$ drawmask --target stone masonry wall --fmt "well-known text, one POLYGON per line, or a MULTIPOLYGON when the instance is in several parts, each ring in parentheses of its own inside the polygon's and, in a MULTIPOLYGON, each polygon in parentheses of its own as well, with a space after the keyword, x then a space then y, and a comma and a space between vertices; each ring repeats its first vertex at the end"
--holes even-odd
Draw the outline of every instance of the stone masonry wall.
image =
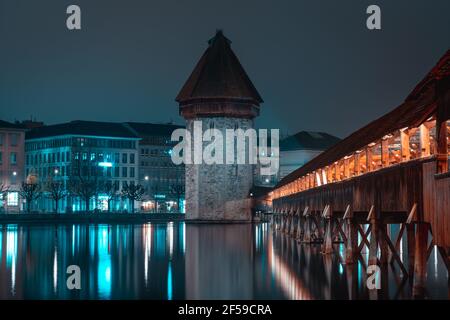
MULTIPOLYGON (((186 218, 190 220, 232 220, 240 215, 225 215, 225 202, 246 199, 253 184, 253 164, 237 164, 232 165, 221 164, 208 165, 204 163, 199 165, 191 164, 186 164, 186 218)), ((193 125, 194 121, 202 121, 203 131, 209 128, 214 128, 221 131, 224 139, 223 141, 225 146, 225 130, 238 128, 245 130, 253 127, 253 121, 249 119, 230 118, 219 117, 215 118, 201 118, 187 120, 186 127, 193 134, 193 125)), ((204 149, 211 142, 203 142, 204 149)), ((192 135, 192 151, 194 146, 192 135)), ((236 148, 235 150, 235 160, 236 158, 236 148)))

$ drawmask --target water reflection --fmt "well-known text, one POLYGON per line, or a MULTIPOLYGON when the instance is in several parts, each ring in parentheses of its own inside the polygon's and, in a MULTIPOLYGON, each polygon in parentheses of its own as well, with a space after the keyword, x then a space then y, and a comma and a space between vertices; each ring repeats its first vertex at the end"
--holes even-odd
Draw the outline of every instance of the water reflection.
MULTIPOLYGON (((363 260, 354 265, 343 265, 344 245, 335 245, 336 253, 332 255, 322 255, 318 246, 299 244, 290 237, 274 231, 266 224, 203 225, 179 223, 130 225, 0 225, 0 299, 244 299, 401 299, 408 299, 411 295, 411 287, 407 278, 402 277, 397 267, 382 267, 380 278, 382 288, 375 297, 370 296, 365 288, 366 278, 366 266, 363 260), (81 290, 67 290, 66 283, 68 275, 66 271, 69 265, 79 265, 81 269, 81 290)), ((428 265, 427 293, 430 298, 448 298, 447 271, 436 248, 431 253, 428 265)), ((407 255, 400 258, 407 263, 407 255)))

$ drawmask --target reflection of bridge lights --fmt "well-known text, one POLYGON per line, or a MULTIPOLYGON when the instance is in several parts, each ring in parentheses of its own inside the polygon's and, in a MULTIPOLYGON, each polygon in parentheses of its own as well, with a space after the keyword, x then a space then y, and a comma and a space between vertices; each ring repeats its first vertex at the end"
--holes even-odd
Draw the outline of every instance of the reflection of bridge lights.
POLYGON ((148 281, 148 265, 151 254, 152 236, 152 225, 149 223, 145 225, 143 230, 144 234, 144 276, 145 282, 147 285, 148 281))
POLYGON ((57 278, 58 274, 57 257, 57 248, 55 245, 54 252, 53 270, 53 283, 54 291, 56 294, 57 288, 57 278))
POLYGON ((273 246, 273 242, 272 237, 269 237, 270 246, 269 255, 269 263, 272 273, 276 280, 276 282, 280 283, 282 289, 284 293, 289 299, 294 300, 311 300, 312 297, 308 290, 301 282, 296 273, 292 271, 288 265, 275 253, 273 246))
POLYGON ((172 258, 173 252, 173 240, 174 242, 173 236, 174 238, 173 231, 173 222, 169 222, 167 226, 167 235, 169 243, 169 254, 170 258, 172 258))
POLYGON ((14 296, 15 294, 16 270, 17 245, 17 225, 8 225, 6 235, 6 262, 7 266, 11 266, 11 292, 14 296))

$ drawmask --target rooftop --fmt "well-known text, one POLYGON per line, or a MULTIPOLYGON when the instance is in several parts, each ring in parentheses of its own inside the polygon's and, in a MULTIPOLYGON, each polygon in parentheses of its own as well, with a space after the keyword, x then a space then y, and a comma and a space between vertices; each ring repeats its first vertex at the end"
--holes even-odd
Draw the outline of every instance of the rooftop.
MULTIPOLYGON (((294 171, 285 177, 277 184, 276 188, 283 186, 313 171, 327 166, 342 158, 355 152, 369 144, 379 140, 385 136, 403 128, 416 127, 437 113, 436 91, 440 89, 437 84, 442 79, 447 79, 447 87, 450 79, 450 51, 449 49, 435 66, 413 90, 401 104, 388 113, 356 131, 310 161, 300 168, 294 171)), ((450 117, 450 108, 447 108, 442 116, 444 119, 450 117)))
POLYGON ((171 123, 167 124, 144 123, 136 122, 128 122, 124 123, 132 129, 134 133, 141 137, 146 136, 171 136, 172 132, 177 129, 181 128, 185 128, 184 126, 172 124, 171 123))
POLYGON ((252 83, 230 46, 231 41, 224 36, 222 31, 219 30, 213 38, 208 41, 209 46, 204 53, 178 95, 175 100, 180 103, 195 99, 222 98, 230 98, 248 100, 258 105, 263 102, 261 97, 252 83))
POLYGON ((26 139, 33 139, 50 137, 54 136, 71 135, 94 136, 124 138, 138 138, 138 136, 130 130, 123 124, 119 123, 108 122, 86 121, 77 120, 66 123, 45 126, 34 129, 26 133, 26 139))
POLYGON ((25 127, 23 125, 15 123, 11 123, 6 121, 0 120, 0 128, 13 129, 25 129, 25 127))

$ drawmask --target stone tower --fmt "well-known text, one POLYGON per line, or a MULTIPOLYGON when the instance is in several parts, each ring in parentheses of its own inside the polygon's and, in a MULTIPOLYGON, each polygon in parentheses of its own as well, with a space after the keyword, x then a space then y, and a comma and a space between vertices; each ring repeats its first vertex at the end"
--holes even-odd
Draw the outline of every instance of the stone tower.
MULTIPOLYGON (((212 128, 220 130, 225 138, 225 129, 239 129, 246 130, 253 127, 253 119, 259 115, 260 105, 263 101, 256 89, 250 80, 230 46, 232 42, 226 38, 221 31, 217 31, 216 35, 208 41, 209 45, 175 100, 179 103, 179 112, 186 120, 186 127, 192 134, 194 121, 202 121, 203 131, 212 128)), ((245 208, 245 202, 253 183, 253 164, 234 164, 186 164, 186 218, 190 220, 246 220, 250 219, 249 208, 245 208)))

